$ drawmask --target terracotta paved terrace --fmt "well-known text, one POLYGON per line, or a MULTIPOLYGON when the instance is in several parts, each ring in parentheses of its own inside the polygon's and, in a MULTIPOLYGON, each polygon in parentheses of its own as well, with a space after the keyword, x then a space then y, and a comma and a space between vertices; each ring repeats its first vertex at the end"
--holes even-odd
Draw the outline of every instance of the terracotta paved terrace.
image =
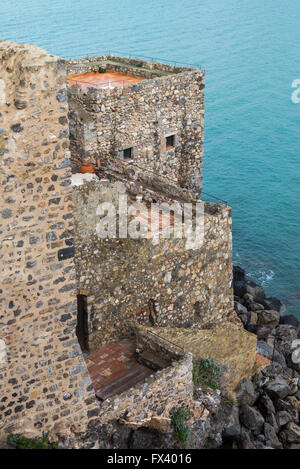
POLYGON ((90 72, 85 74, 73 75, 67 77, 69 87, 75 84, 80 84, 84 90, 90 87, 99 88, 109 88, 120 87, 137 83, 145 79, 146 78, 139 77, 131 75, 112 71, 108 71, 103 73, 95 72, 90 72))
POLYGON ((108 398, 121 393, 141 382, 148 376, 152 374, 153 370, 137 362, 135 355, 135 344, 129 340, 124 340, 117 343, 113 343, 93 352, 93 353, 86 357, 86 363, 96 394, 99 399, 104 400, 108 398))

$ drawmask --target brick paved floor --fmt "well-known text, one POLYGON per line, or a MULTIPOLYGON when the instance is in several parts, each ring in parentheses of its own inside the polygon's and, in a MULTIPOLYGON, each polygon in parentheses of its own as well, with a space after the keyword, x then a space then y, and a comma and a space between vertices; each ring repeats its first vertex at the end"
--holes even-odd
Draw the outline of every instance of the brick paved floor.
POLYGON ((135 344, 129 340, 123 340, 118 343, 113 343, 93 352, 85 358, 88 370, 91 377, 94 388, 98 397, 105 398, 110 397, 126 390, 138 383, 142 381, 154 371, 137 362, 135 355, 135 344))

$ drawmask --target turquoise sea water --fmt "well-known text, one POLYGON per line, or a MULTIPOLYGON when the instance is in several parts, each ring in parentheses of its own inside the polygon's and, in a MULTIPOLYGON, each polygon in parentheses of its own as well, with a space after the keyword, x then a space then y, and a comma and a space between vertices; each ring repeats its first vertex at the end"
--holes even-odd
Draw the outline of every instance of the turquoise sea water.
POLYGON ((280 297, 285 303, 288 311, 300 315, 300 219, 299 212, 300 190, 300 105, 291 102, 292 81, 300 77, 300 0, 167 0, 1 0, 0 39, 36 43, 51 53, 65 57, 74 57, 104 53, 109 50, 199 64, 206 69, 206 94, 204 190, 226 200, 233 208, 234 260, 248 270, 252 277, 264 286, 268 294, 280 297))

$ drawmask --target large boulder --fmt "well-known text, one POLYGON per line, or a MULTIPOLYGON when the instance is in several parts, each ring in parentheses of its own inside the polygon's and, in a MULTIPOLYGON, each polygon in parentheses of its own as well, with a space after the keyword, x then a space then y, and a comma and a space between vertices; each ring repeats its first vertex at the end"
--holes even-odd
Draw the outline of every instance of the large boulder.
POLYGON ((253 384, 251 380, 247 379, 248 380, 243 380, 240 384, 236 392, 236 395, 237 401, 240 406, 249 404, 250 406, 254 404, 258 397, 258 393, 256 392, 253 384))
POLYGON ((255 449, 255 445, 250 436, 249 431, 248 429, 242 427, 240 439, 241 448, 244 449, 255 449))
POLYGON ((274 361, 277 362, 284 368, 287 366, 286 361, 284 356, 280 351, 275 349, 267 343, 261 340, 260 339, 257 343, 257 353, 272 361, 274 355, 274 361))
POLYGON ((277 401, 276 399, 275 405, 277 412, 284 411, 289 413, 293 422, 298 423, 299 421, 299 413, 295 407, 289 402, 282 399, 278 399, 277 401))
POLYGON ((279 427, 283 427, 284 426, 293 420, 291 414, 288 412, 284 410, 283 410, 276 412, 276 417, 277 423, 279 427))
POLYGON ((279 313, 282 305, 279 299, 272 297, 267 297, 269 298, 264 298, 262 301, 262 303, 266 309, 277 310, 279 313))
POLYGON ((244 326, 245 327, 246 327, 249 321, 249 314, 247 308, 244 306, 239 302, 235 301, 234 304, 234 306, 235 310, 238 315, 244 326))
POLYGON ((238 281, 234 281, 233 285, 234 291, 234 295, 238 296, 239 297, 243 297, 243 295, 247 292, 246 287, 246 281, 244 280, 240 280, 238 281))
POLYGON ((286 443, 293 444, 299 444, 300 442, 300 427, 296 424, 293 422, 289 422, 286 426, 280 433, 279 435, 281 440, 282 440, 286 443))
POLYGON ((255 408, 248 405, 243 405, 240 409, 240 420, 243 425, 250 430, 256 433, 261 431, 262 428, 264 424, 264 419, 260 412, 255 408))
POLYGON ((275 327, 279 324, 280 320, 280 315, 277 311, 273 310, 260 310, 262 311, 257 311, 257 318, 258 316, 257 322, 259 325, 263 325, 275 327))
POLYGON ((276 433, 279 431, 279 427, 277 422, 275 414, 271 413, 273 414, 269 414, 265 417, 265 421, 268 423, 275 429, 276 433))
POLYGON ((266 445, 276 449, 281 449, 282 447, 282 445, 277 436, 276 433, 275 429, 269 423, 265 423, 264 426, 264 432, 266 440, 266 445))
POLYGON ((275 414, 275 408, 273 403, 269 396, 266 394, 264 394, 260 396, 260 397, 257 404, 259 409, 266 418, 267 415, 274 414, 275 414))
POLYGON ((289 315, 285 315, 281 316, 280 323, 284 325, 290 325, 295 327, 297 331, 299 329, 299 325, 300 325, 299 321, 294 315, 290 314, 289 315))
POLYGON ((275 379, 268 382, 265 387, 265 390, 270 397, 274 399, 278 399, 279 398, 283 399, 288 396, 291 392, 291 389, 287 381, 283 377, 279 376, 275 378, 275 379))
POLYGON ((240 436, 241 428, 239 420, 239 410, 238 406, 232 406, 231 410, 229 414, 226 419, 226 423, 222 434, 223 438, 235 438, 240 436))
POLYGON ((233 266, 233 277, 234 281, 238 281, 245 280, 245 276, 246 276, 245 270, 238 266, 233 266))
POLYGON ((280 341, 285 342, 292 342, 292 341, 297 339, 297 331, 295 327, 291 325, 287 324, 280 324, 275 330, 277 340, 279 339, 280 341))
POLYGON ((248 280, 246 283, 246 293, 248 293, 253 296, 253 301, 260 303, 261 301, 263 304, 263 300, 265 299, 265 294, 263 288, 258 285, 254 282, 248 280))
POLYGON ((239 315, 244 314, 248 315, 248 311, 246 307, 244 305, 237 301, 234 302, 234 307, 237 314, 239 315))

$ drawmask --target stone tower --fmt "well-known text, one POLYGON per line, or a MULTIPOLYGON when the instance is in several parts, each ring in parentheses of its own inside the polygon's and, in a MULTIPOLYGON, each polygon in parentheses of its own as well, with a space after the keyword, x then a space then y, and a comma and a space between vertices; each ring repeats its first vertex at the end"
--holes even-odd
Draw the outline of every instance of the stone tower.
POLYGON ((0 271, 0 440, 12 431, 29 435, 52 429, 57 422, 84 427, 94 407, 92 385, 75 335, 76 317, 76 287, 75 283, 72 211, 72 197, 70 185, 71 170, 69 157, 67 85, 65 67, 57 57, 49 55, 38 47, 0 41, 0 271))

